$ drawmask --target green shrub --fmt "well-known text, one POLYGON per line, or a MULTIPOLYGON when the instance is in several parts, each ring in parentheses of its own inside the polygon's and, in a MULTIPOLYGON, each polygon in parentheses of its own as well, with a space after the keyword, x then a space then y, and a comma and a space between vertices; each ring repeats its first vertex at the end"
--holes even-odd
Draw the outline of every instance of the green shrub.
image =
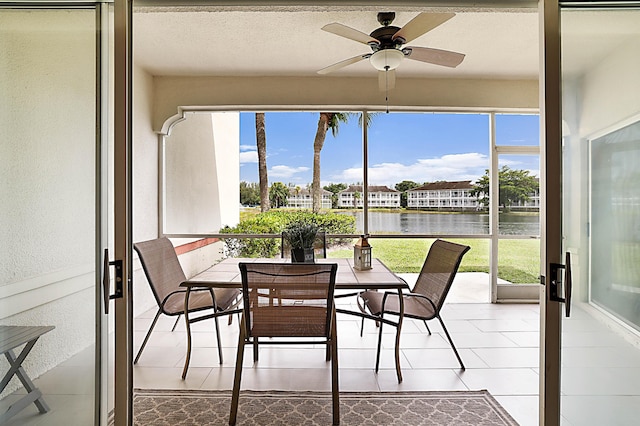
MULTIPOLYGON (((236 227, 225 227, 219 232, 231 234, 280 234, 290 222, 302 222, 316 224, 320 230, 330 234, 355 234, 355 217, 336 213, 314 213, 309 210, 274 210, 244 218, 236 227)), ((233 257, 275 257, 280 251, 280 239, 266 238, 239 239, 235 238, 225 238, 224 256, 233 257)), ((342 243, 342 239, 330 239, 326 245, 342 243)))

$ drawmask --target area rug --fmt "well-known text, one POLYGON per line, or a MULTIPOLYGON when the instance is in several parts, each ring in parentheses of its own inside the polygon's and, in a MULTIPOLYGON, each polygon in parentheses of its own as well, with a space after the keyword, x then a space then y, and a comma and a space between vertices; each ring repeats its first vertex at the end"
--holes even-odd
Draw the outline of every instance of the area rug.
MULTIPOLYGON (((412 425, 473 425, 518 425, 515 421, 486 390, 477 391, 425 392, 340 392, 341 425, 412 425)), ((134 394, 134 426, 177 426, 228 425, 231 396, 231 391, 189 391, 145 390, 135 389, 134 394)), ((308 426, 332 424, 331 394, 322 392, 244 391, 240 395, 237 425, 273 425, 303 425, 308 426)))

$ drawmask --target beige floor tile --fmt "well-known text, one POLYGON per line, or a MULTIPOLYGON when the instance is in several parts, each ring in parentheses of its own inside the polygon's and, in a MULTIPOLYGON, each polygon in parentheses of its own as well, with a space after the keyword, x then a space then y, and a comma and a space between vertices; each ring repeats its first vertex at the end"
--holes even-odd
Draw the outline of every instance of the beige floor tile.
POLYGON ((186 379, 182 381, 182 368, 160 367, 146 367, 136 366, 134 369, 134 388, 155 389, 200 389, 212 368, 189 368, 186 379))
POLYGON ((403 379, 402 383, 398 383, 395 370, 383 370, 378 373, 378 383, 382 391, 410 391, 449 390, 468 390, 467 386, 460 379, 455 370, 451 369, 409 369, 403 371, 403 379))
POLYGON ((539 417, 538 396, 509 396, 499 395, 494 397, 510 414, 520 426, 538 426, 539 422, 539 417))
POLYGON ((532 369, 524 368, 506 368, 504 369, 467 369, 466 371, 459 373, 460 378, 470 390, 474 390, 487 389, 493 396, 504 395, 537 395, 539 386, 539 376, 532 369))
POLYGON ((471 350, 479 357, 491 368, 535 368, 539 367, 539 348, 516 348, 504 347, 502 348, 475 348, 471 350))
MULTIPOLYGON (((435 369, 442 368, 459 368, 460 366, 456 357, 452 349, 403 349, 402 352, 407 358, 412 369, 426 369, 431 368, 435 369)), ((460 355, 466 368, 486 368, 489 366, 470 349, 457 349, 460 355)))

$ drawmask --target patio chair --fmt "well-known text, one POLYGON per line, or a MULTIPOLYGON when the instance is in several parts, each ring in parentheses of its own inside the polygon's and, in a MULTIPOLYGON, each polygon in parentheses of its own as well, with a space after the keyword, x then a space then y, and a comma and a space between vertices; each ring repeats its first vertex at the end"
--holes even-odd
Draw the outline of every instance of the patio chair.
POLYGON ((261 340, 259 344, 323 344, 327 346, 326 359, 331 361, 333 425, 339 425, 339 398, 337 340, 335 314, 335 307, 333 301, 337 264, 271 263, 256 263, 239 263, 242 279, 243 312, 238 345, 229 425, 235 425, 237 413, 245 345, 254 345, 258 338, 271 338, 267 340, 261 340))
MULTIPOLYGON (((185 296, 186 289, 179 286, 186 278, 173 246, 168 238, 164 237, 143 242, 138 242, 133 245, 139 256, 146 277, 158 306, 158 310, 133 363, 137 363, 161 314, 178 317, 172 328, 173 332, 184 310, 185 296)), ((189 313, 209 310, 213 310, 213 314, 226 315, 225 311, 229 310, 233 313, 232 308, 239 304, 240 289, 228 289, 213 289, 192 290, 191 296, 189 300, 189 313)), ((219 326, 217 315, 214 319, 218 347, 219 363, 223 363, 219 326)))
MULTIPOLYGON (((315 258, 326 258, 326 232, 318 232, 315 240, 313 245, 315 258)), ((289 244, 281 234, 281 258, 286 259, 291 258, 291 248, 289 244)))
MULTIPOLYGON (((404 306, 404 317, 418 319, 423 321, 430 335, 432 334, 426 322, 437 317, 463 371, 465 367, 440 315, 440 311, 444 303, 463 256, 471 247, 438 239, 431 246, 416 282, 410 293, 403 294, 404 306)), ((363 307, 369 310, 371 314, 382 318, 386 314, 399 315, 399 305, 398 294, 390 292, 365 291, 359 296, 363 301, 363 307)), ((382 335, 382 322, 379 322, 379 332, 376 365, 376 372, 378 368, 382 335)))

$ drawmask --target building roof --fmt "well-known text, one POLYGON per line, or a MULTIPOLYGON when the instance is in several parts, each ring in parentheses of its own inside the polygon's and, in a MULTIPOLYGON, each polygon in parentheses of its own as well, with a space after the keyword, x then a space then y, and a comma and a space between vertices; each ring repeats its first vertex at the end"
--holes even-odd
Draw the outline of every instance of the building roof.
MULTIPOLYGON (((296 195, 296 188, 294 187, 289 187, 289 195, 292 196, 304 196, 306 195, 311 196, 312 194, 310 190, 305 188, 300 188, 296 195)), ((321 189, 322 196, 323 195, 329 195, 333 194, 331 192, 324 189, 321 189)))
POLYGON ((456 189, 458 190, 469 189, 473 189, 473 185, 472 185, 470 180, 465 181, 441 181, 429 183, 423 185, 419 187, 408 190, 407 192, 419 191, 440 190, 452 190, 456 189))
MULTIPOLYGON (((400 191, 393 189, 386 186, 374 186, 370 185, 368 188, 368 193, 379 192, 397 193, 400 191)), ((338 193, 353 193, 358 192, 363 193, 363 185, 351 185, 344 190, 343 190, 338 193)))

